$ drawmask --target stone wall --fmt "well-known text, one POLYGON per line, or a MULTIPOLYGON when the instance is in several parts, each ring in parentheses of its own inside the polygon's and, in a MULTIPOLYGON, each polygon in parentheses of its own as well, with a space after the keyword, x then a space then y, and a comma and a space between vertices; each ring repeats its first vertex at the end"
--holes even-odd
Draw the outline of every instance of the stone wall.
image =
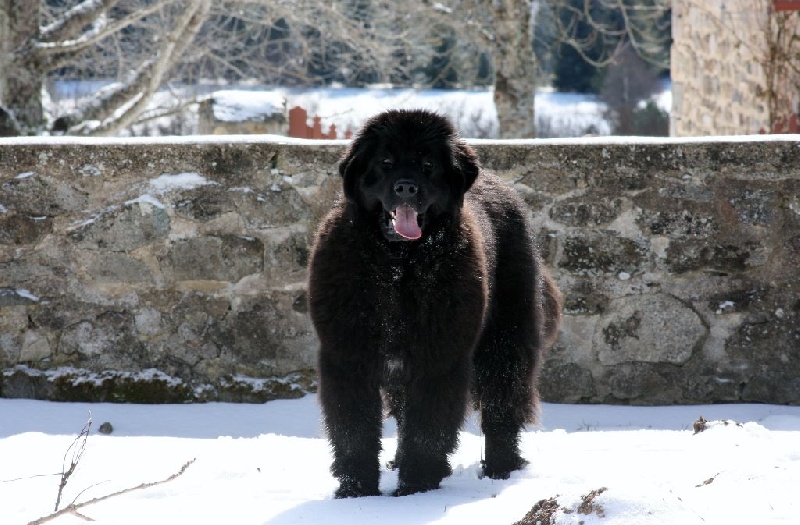
MULTIPOLYGON (((771 0, 728 0, 721 2, 702 0, 672 0, 672 32, 671 67, 672 87, 671 136, 698 136, 751 134, 770 129, 771 112, 765 92, 769 89, 764 65, 777 64, 770 56, 770 44, 793 46, 800 45, 789 37, 800 30, 800 17, 770 11, 771 0), (778 25, 787 31, 785 40, 778 37, 778 25)), ((797 91, 798 81, 796 73, 788 71, 769 73, 776 84, 775 117, 786 117, 797 110, 797 91)), ((800 49, 788 50, 793 57, 800 49)))
MULTIPOLYGON (((24 139, 0 143, 0 359, 3 396, 66 400, 167 401, 217 400, 256 401, 299 395, 314 388, 315 340, 307 313, 305 285, 308 244, 315 224, 339 192, 335 166, 344 145, 340 142, 285 144, 257 138, 229 138, 166 142, 65 140, 50 143, 24 139)), ((789 141, 704 142, 669 140, 621 143, 550 141, 476 144, 484 163, 515 186, 531 207, 545 256, 566 296, 565 323, 544 370, 542 392, 547 401, 632 403, 765 402, 800 404, 800 143, 789 141)))

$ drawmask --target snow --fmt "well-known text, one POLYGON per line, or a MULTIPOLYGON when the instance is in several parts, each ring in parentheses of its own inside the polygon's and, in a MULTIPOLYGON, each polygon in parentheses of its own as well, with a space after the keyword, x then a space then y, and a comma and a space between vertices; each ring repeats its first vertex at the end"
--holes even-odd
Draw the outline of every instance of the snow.
POLYGON ((85 177, 97 177, 102 176, 103 173, 101 169, 95 166, 87 164, 78 170, 79 173, 85 177))
MULTIPOLYGON (((310 116, 316 115, 322 118, 323 131, 331 124, 335 123, 339 131, 343 132, 348 129, 355 131, 370 116, 389 109, 422 108, 443 113, 453 120, 465 137, 496 137, 498 132, 498 122, 492 91, 487 89, 466 89, 462 90, 385 88, 374 87, 370 88, 333 88, 283 91, 288 107, 300 106, 306 109, 310 116)), ((573 135, 583 135, 591 130, 595 133, 606 135, 611 131, 603 116, 604 106, 596 101, 596 97, 582 94, 560 93, 548 89, 538 90, 535 99, 535 113, 539 122, 547 121, 554 130, 573 135)))
MULTIPOLYGON (((374 87, 372 88, 341 88, 294 90, 286 90, 287 110, 297 105, 308 110, 309 117, 316 115, 321 118, 323 132, 327 130, 329 125, 335 123, 338 130, 342 133, 346 130, 356 131, 367 118, 388 109, 421 108, 440 112, 450 117, 461 131, 474 130, 466 136, 497 136, 497 117, 492 90, 477 90, 397 89, 374 87)), ((538 104, 544 103, 537 97, 538 104)))
POLYGON ((163 192, 180 189, 189 190, 205 185, 214 184, 218 183, 209 180, 196 173, 185 173, 171 174, 165 173, 157 177, 150 180, 150 187, 159 192, 163 192))
POLYGON ((21 297, 28 299, 34 302, 39 302, 40 298, 37 296, 31 293, 29 290, 25 289, 17 289, 16 294, 21 297))
POLYGON ((147 194, 143 194, 136 198, 125 202, 126 205, 138 204, 139 203, 148 204, 154 207, 162 209, 166 209, 165 205, 160 201, 151 195, 147 194))
MULTIPOLYGON (((289 385, 291 390, 301 391, 302 387, 296 383, 296 376, 289 376, 282 378, 255 378, 240 374, 236 374, 232 378, 228 379, 224 378, 220 380, 223 386, 240 386, 245 387, 252 392, 260 392, 270 390, 275 383, 289 385)), ((251 237, 239 237, 247 241, 254 241, 255 239, 251 237)))
MULTIPOLYGON (((523 435, 522 448, 532 465, 503 481, 478 478, 482 441, 474 417, 468 421, 451 462, 455 471, 436 491, 399 498, 386 496, 345 500, 331 499, 337 481, 329 474, 330 450, 322 434, 316 396, 310 395, 301 399, 256 405, 214 403, 187 405, 129 405, 61 403, 0 398, 0 524, 24 524, 53 512, 64 455, 91 413, 94 424, 79 466, 65 487, 62 503, 79 502, 174 475, 187 461, 196 458, 183 475, 166 483, 120 495, 80 509, 80 514, 102 524, 181 523, 292 524, 296 523, 359 524, 475 523, 508 525, 522 518, 538 500, 556 497, 560 509, 555 515, 555 524, 658 524, 799 523, 800 505, 795 492, 800 483, 800 407, 765 405, 733 405, 650 407, 544 404, 542 428, 531 428, 523 435), (585 495, 607 488, 594 498, 591 515, 576 513, 585 495), (702 415, 708 421, 706 430, 695 435, 691 424, 702 415), (110 436, 93 432, 106 420, 115 428, 110 436)), ((386 422, 382 463, 391 458, 397 444, 393 420, 386 422)), ((381 487, 387 494, 397 485, 396 473, 383 469, 381 487)), ((77 524, 86 521, 73 513, 51 521, 56 524, 77 524)))
POLYGON ((732 311, 735 307, 735 302, 727 300, 720 303, 716 311, 717 314, 721 314, 728 311, 732 311))
POLYGON ((153 368, 144 369, 138 372, 119 372, 107 371, 99 373, 92 372, 88 370, 71 367, 59 367, 47 370, 31 368, 25 365, 18 365, 3 372, 3 376, 10 376, 19 370, 30 377, 44 376, 48 378, 50 383, 69 381, 74 385, 86 384, 101 387, 106 380, 123 378, 135 381, 162 381, 166 386, 174 387, 184 383, 181 379, 168 375, 161 371, 153 368))
MULTIPOLYGON (((447 90, 437 89, 393 88, 389 86, 374 86, 362 88, 338 87, 312 88, 287 88, 252 85, 225 86, 208 84, 188 86, 177 85, 156 94, 148 109, 153 112, 160 108, 174 107, 178 102, 177 96, 202 100, 213 96, 215 117, 223 121, 246 121, 289 110, 296 105, 308 110, 309 117, 320 116, 324 132, 335 123, 341 137, 346 130, 356 131, 368 117, 388 109, 405 108, 424 108, 441 112, 452 119, 465 137, 496 137, 498 133, 497 114, 491 89, 481 88, 447 90)), ((534 97, 537 122, 557 136, 581 136, 588 133, 608 135, 611 129, 603 116, 605 106, 592 95, 556 92, 551 89, 539 89, 534 97)), ((73 108, 91 102, 99 89, 108 89, 108 82, 81 81, 77 82, 56 82, 52 95, 53 107, 49 110, 54 114, 64 114, 73 108)), ((660 107, 669 101, 669 85, 656 98, 660 107)), ((197 114, 187 115, 187 123, 197 121, 197 114)), ((162 122, 164 129, 173 129, 167 119, 162 122)), ((180 127, 186 133, 190 125, 180 127)), ((145 131, 137 128, 137 136, 145 131)))
POLYGON ((262 120, 268 116, 284 113, 285 99, 279 92, 265 91, 219 90, 213 93, 214 102, 213 109, 215 118, 221 121, 241 122, 251 120, 262 120))
POLYGON ((26 289, 0 288, 0 297, 6 295, 14 295, 18 297, 26 299, 33 302, 39 302, 40 298, 32 293, 26 289))
POLYGON ((78 230, 95 223, 103 216, 103 214, 118 208, 118 206, 112 206, 103 211, 102 213, 94 214, 88 218, 82 221, 73 221, 69 226, 69 232, 78 230))
MULTIPOLYGON (((279 135, 200 135, 145 137, 98 137, 44 136, 0 138, 0 146, 60 146, 69 145, 92 146, 117 146, 151 144, 156 145, 191 145, 214 144, 218 145, 275 143, 284 144, 333 146, 344 146, 350 142, 344 139, 326 140, 299 139, 279 135)), ((643 145, 661 145, 674 146, 713 143, 778 143, 793 142, 800 149, 800 138, 795 134, 777 134, 759 135, 726 135, 702 137, 658 137, 612 136, 565 138, 531 139, 467 139, 468 143, 479 146, 490 145, 540 146, 545 145, 575 146, 598 145, 628 146, 632 148, 643 145)))

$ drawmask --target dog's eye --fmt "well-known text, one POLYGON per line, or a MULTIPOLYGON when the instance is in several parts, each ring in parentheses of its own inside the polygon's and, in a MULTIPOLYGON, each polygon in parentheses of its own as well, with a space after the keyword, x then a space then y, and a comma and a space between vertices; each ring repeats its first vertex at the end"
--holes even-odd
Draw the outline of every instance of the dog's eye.
POLYGON ((427 174, 431 173, 433 169, 433 163, 429 161, 423 161, 422 165, 423 169, 423 172, 427 174))
POLYGON ((393 160, 389 158, 384 158, 381 162, 382 166, 386 169, 392 169, 393 167, 393 160))

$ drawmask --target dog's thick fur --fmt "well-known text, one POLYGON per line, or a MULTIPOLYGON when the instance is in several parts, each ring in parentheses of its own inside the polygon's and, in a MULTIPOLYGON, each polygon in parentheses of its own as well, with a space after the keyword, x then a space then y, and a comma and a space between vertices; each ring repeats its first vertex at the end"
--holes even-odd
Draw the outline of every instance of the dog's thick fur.
POLYGON ((540 262, 526 207, 514 190, 481 169, 476 155, 445 118, 426 111, 387 111, 369 120, 350 145, 339 166, 345 197, 320 223, 310 263, 309 298, 311 316, 321 344, 319 357, 320 395, 325 425, 334 455, 332 471, 340 482, 336 497, 379 495, 379 458, 384 403, 398 423, 399 444, 393 467, 400 469, 396 496, 434 489, 451 471, 447 456, 454 451, 469 401, 480 411, 485 443, 484 474, 501 479, 528 463, 519 455, 518 436, 525 423, 534 421, 538 404, 536 382, 543 354, 554 342, 560 317, 560 295, 540 262))

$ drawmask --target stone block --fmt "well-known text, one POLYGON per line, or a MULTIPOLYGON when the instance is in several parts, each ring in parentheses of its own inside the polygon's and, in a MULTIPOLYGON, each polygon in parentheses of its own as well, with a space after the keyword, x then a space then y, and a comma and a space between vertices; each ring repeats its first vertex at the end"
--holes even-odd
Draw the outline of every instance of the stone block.
POLYGON ((670 243, 667 249, 666 266, 671 272, 680 273, 702 270, 714 274, 738 273, 746 270, 751 267, 760 266, 765 261, 767 248, 758 242, 745 242, 741 244, 728 243, 711 240, 691 240, 676 240, 670 243))
POLYGON ((121 206, 101 211, 97 216, 84 220, 71 230, 69 237, 78 247, 86 249, 118 251, 130 251, 166 238, 170 228, 170 218, 166 211, 163 207, 146 202, 130 202, 121 206))
POLYGON ((246 276, 262 271, 264 266, 264 245, 259 239, 234 235, 221 235, 219 236, 205 236, 179 240, 172 243, 161 265, 168 265, 169 270, 164 270, 176 280, 210 280, 236 282, 246 276))
POLYGON ((27 171, 9 177, 7 173, 0 175, 0 186, 0 202, 9 209, 13 209, 22 214, 35 217, 49 217, 82 210, 88 205, 88 196, 81 186, 66 180, 62 180, 52 175, 43 174, 36 171, 27 171))
POLYGON ((0 245, 4 244, 9 245, 21 245, 34 244, 38 242, 46 235, 52 232, 53 221, 51 217, 44 216, 36 217, 25 215, 16 215, 0 214, 0 245))
POLYGON ((81 359, 106 363, 108 367, 115 363, 126 366, 137 364, 146 357, 139 343, 133 335, 133 317, 125 313, 109 311, 100 313, 95 316, 65 327, 58 342, 58 353, 64 355, 74 355, 81 359))
POLYGON ((116 252, 102 252, 91 250, 82 250, 79 256, 85 269, 86 274, 85 279, 95 283, 138 283, 153 282, 153 273, 145 263, 135 258, 125 254, 116 252))
POLYGON ((574 363, 554 363, 548 362, 542 372, 542 386, 540 390, 540 394, 543 400, 564 403, 574 403, 589 402, 597 397, 592 375, 590 371, 574 363))
POLYGON ((643 362, 631 362, 618 365, 603 378, 603 393, 605 402, 619 402, 623 400, 642 405, 662 405, 674 403, 674 400, 683 398, 683 386, 685 382, 685 376, 679 368, 673 365, 643 362))
POLYGON ((612 231, 587 231, 579 234, 571 235, 564 240, 563 251, 558 262, 558 267, 565 271, 578 276, 595 276, 607 274, 617 275, 622 272, 632 275, 640 273, 646 269, 649 251, 646 241, 637 241, 622 237, 612 231))
POLYGON ((232 201, 231 192, 245 190, 238 190, 228 189, 218 185, 207 185, 188 191, 182 193, 180 199, 175 202, 174 208, 177 215, 203 222, 211 220, 218 217, 224 213, 232 211, 235 207, 232 201))
POLYGON ((550 208, 550 218, 564 225, 578 227, 594 227, 608 224, 619 216, 622 205, 621 199, 600 195, 581 195, 583 196, 570 198, 555 204, 550 208))
POLYGON ((634 199, 634 204, 641 210, 636 220, 637 224, 641 230, 651 235, 667 235, 678 238, 683 237, 693 238, 710 236, 719 231, 718 220, 710 203, 713 195, 709 188, 697 189, 695 185, 670 185, 660 188, 656 188, 643 192, 634 199))
POLYGON ((311 210, 300 195, 297 189, 287 184, 280 184, 276 183, 266 191, 236 192, 233 197, 236 208, 247 228, 253 230, 290 226, 299 222, 311 220, 312 214, 311 210))
POLYGON ((597 352, 600 363, 607 366, 625 363, 666 363, 679 365, 685 363, 702 344, 709 330, 694 310, 686 304, 670 296, 663 294, 653 294, 624 297, 612 300, 607 312, 599 321, 595 331, 593 344, 597 352))
POLYGON ((27 330, 25 336, 19 358, 19 362, 35 362, 50 358, 52 355, 52 351, 50 343, 46 334, 42 334, 35 330, 27 330))

